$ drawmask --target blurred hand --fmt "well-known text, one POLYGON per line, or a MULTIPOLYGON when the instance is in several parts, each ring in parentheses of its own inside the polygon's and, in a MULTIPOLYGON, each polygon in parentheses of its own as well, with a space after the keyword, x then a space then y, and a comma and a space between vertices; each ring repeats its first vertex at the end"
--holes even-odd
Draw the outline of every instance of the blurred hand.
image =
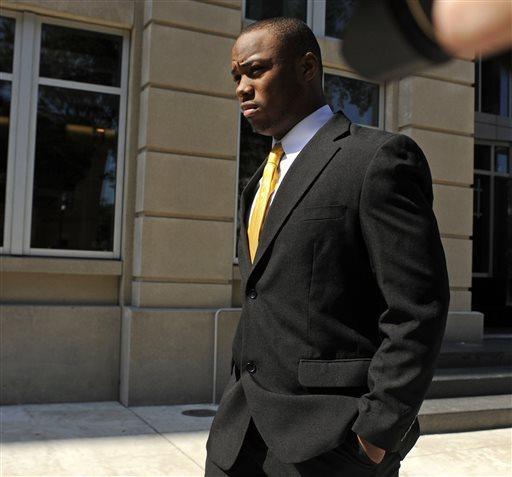
POLYGON ((512 0, 435 0, 432 9, 432 19, 438 42, 451 55, 460 58, 473 59, 476 53, 480 53, 484 56, 496 54, 512 46, 512 0))

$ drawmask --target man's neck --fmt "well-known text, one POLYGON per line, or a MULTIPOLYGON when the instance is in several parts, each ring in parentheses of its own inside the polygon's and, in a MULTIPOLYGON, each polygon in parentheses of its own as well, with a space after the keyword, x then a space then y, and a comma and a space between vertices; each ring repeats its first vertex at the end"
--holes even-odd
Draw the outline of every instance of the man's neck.
POLYGON ((300 122, 307 117, 319 109, 327 104, 324 98, 323 101, 320 101, 314 105, 309 108, 305 109, 301 115, 299 115, 292 125, 288 127, 286 131, 276 136, 273 137, 274 141, 278 142, 279 141, 300 122))

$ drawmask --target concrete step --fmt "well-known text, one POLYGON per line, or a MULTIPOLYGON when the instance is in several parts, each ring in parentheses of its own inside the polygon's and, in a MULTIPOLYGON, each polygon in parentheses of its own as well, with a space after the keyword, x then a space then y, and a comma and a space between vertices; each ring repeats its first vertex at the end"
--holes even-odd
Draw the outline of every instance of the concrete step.
POLYGON ((512 395, 495 395, 434 399, 426 399, 421 406, 419 413, 420 426, 422 434, 433 434, 438 433, 471 431, 507 427, 512 426, 512 395))
POLYGON ((437 364, 437 368, 463 368, 486 367, 512 367, 512 338, 486 338, 479 343, 451 342, 443 342, 437 364))
POLYGON ((427 393, 427 398, 439 398, 462 397, 507 394, 512 394, 512 369, 508 367, 476 367, 472 368, 445 368, 437 369, 430 387, 427 393))

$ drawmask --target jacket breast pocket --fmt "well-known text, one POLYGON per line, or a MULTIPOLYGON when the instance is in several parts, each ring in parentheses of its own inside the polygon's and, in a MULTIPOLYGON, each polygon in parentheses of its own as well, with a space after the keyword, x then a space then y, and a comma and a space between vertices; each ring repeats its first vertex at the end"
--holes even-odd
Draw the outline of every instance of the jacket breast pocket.
POLYGON ((333 205, 310 206, 303 206, 296 209, 293 213, 293 220, 302 221, 320 220, 329 219, 341 219, 345 217, 346 210, 347 206, 340 204, 331 204, 333 205))
POLYGON ((343 359, 324 360, 314 359, 300 359, 298 367, 298 380, 301 385, 307 387, 363 387, 367 386, 367 376, 371 358, 347 358, 343 359))

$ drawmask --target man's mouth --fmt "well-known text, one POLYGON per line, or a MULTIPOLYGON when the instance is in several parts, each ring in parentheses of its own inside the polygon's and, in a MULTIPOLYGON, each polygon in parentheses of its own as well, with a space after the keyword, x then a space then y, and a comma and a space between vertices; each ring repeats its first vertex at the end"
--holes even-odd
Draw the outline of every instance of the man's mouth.
POLYGON ((244 117, 248 118, 252 116, 256 113, 259 108, 256 104, 252 103, 244 103, 240 106, 243 112, 244 117))

